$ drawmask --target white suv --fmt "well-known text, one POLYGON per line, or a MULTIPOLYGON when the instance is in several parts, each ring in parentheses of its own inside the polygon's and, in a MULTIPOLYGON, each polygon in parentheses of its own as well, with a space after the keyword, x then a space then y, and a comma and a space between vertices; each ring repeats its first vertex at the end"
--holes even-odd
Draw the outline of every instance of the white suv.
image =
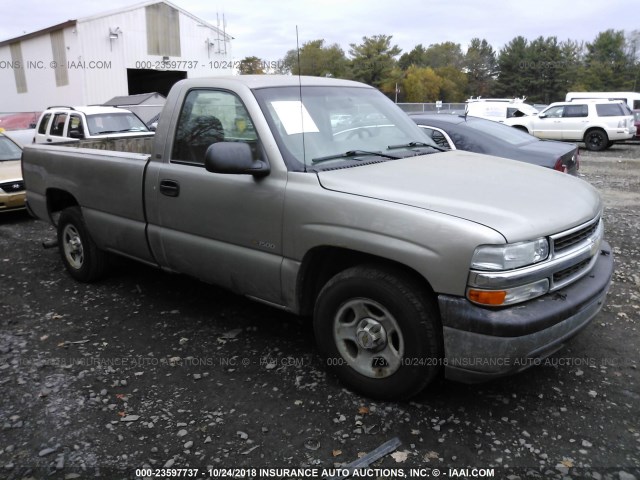
POLYGON ((99 106, 85 106, 83 107, 50 107, 41 114, 35 132, 35 143, 56 143, 65 142, 75 139, 91 139, 111 137, 154 135, 139 117, 130 111, 122 108, 99 106))
POLYGON ((611 146, 614 142, 631 139, 635 134, 636 130, 632 113, 622 101, 596 100, 583 100, 553 103, 536 116, 507 119, 504 124, 521 129, 539 138, 548 139, 574 141, 583 141, 588 150, 601 151, 611 146))

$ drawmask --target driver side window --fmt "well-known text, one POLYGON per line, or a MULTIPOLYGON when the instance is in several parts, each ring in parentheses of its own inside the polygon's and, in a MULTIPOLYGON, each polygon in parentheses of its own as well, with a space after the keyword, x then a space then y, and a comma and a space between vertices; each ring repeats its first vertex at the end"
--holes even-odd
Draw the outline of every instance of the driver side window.
POLYGON ((68 136, 75 138, 84 138, 85 135, 84 130, 82 123, 82 118, 77 114, 71 114, 69 122, 68 136))
POLYGON ((549 109, 544 113, 546 113, 546 117, 554 118, 558 118, 562 117, 564 109, 564 106, 558 106, 549 109))
POLYGON ((210 145, 219 142, 244 142, 250 145, 255 158, 257 158, 257 136, 253 125, 246 109, 239 98, 231 92, 212 90, 191 90, 186 97, 178 121, 172 152, 171 161, 199 165, 203 165, 206 151, 210 145))

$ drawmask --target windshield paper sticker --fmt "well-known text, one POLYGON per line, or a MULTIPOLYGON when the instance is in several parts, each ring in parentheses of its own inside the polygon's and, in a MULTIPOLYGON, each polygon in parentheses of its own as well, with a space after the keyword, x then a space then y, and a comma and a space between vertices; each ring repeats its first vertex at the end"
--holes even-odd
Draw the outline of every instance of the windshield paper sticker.
POLYGON ((273 101, 272 105, 284 127, 288 135, 303 133, 315 133, 319 132, 318 128, 305 107, 300 101, 273 101))

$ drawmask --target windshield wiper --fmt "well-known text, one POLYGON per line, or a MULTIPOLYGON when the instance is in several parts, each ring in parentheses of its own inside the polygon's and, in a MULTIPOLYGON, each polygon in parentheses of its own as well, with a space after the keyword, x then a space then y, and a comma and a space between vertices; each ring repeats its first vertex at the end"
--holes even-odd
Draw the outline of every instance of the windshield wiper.
POLYGON ((127 133, 133 131, 140 131, 142 130, 125 129, 123 130, 111 130, 101 131, 94 134, 95 135, 121 133, 127 133))
POLYGON ((433 145, 428 143, 418 141, 414 141, 406 144, 394 145, 387 146, 388 150, 404 148, 419 147, 429 147, 442 152, 449 151, 449 150, 444 148, 433 145))
POLYGON ((351 150, 343 153, 320 157, 311 160, 314 164, 335 159, 346 158, 350 158, 367 155, 368 156, 378 156, 391 159, 398 159, 402 157, 399 157, 386 154, 381 152, 377 152, 361 150, 351 150))

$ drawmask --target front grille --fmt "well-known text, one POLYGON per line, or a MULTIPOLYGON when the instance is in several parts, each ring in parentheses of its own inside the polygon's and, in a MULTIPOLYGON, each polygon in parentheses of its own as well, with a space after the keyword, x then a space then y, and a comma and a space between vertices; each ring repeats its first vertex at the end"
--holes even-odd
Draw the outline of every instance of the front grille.
POLYGON ((25 189, 24 181, 23 180, 19 180, 19 181, 8 182, 2 183, 0 185, 0 190, 2 190, 7 193, 14 193, 24 191, 25 189))
POLYGON ((579 272, 580 272, 590 264, 591 258, 586 259, 579 263, 570 267, 555 273, 554 273, 553 277, 553 281, 555 285, 562 283, 565 279, 569 278, 579 272))
POLYGON ((556 254, 568 249, 578 244, 592 236, 598 228, 599 223, 596 221, 589 225, 566 235, 554 239, 553 243, 554 245, 554 251, 556 254))
POLYGON ((551 278, 551 292, 570 284, 587 273, 593 265, 598 254, 603 235, 603 228, 601 220, 598 217, 587 224, 568 231, 552 236, 553 251, 552 256, 559 259, 570 259, 571 264, 567 265, 566 262, 563 268, 554 272, 551 278))

